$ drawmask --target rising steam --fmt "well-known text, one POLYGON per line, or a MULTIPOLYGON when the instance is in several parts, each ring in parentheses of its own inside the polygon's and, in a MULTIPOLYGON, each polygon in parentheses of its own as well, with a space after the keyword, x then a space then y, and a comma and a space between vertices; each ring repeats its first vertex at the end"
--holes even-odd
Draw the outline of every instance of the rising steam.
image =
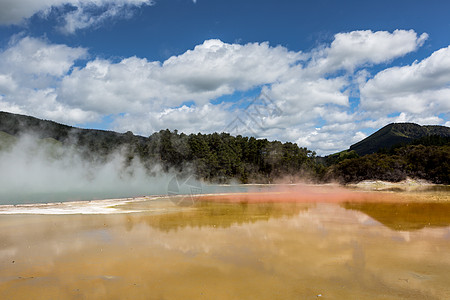
POLYGON ((158 195, 167 193, 167 185, 173 174, 161 172, 159 167, 156 163, 152 169, 145 168, 138 158, 128 159, 123 151, 117 151, 105 158, 84 158, 79 149, 65 145, 50 139, 39 140, 28 135, 24 135, 6 149, 0 150, 0 204, 38 203, 45 202, 85 200, 121 197, 129 197, 145 195, 158 195))

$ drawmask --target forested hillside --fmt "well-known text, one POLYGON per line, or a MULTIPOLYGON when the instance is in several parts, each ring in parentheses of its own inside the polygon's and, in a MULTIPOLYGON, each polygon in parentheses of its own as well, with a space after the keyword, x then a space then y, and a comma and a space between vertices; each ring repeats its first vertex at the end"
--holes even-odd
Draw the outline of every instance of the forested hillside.
POLYGON ((450 136, 448 127, 440 126, 421 126, 409 123, 388 125, 362 141, 352 146, 349 150, 325 157, 317 157, 315 152, 290 142, 271 141, 252 137, 232 136, 228 133, 196 134, 187 135, 176 131, 162 130, 147 137, 137 136, 130 132, 122 133, 101 130, 81 129, 26 116, 0 112, 0 151, 7 151, 22 135, 27 134, 49 143, 56 143, 77 151, 85 160, 107 161, 111 155, 118 153, 126 157, 125 164, 137 159, 150 171, 156 165, 161 166, 162 170, 187 174, 194 174, 197 178, 212 182, 226 183, 235 180, 242 183, 271 183, 282 179, 286 182, 300 179, 315 182, 324 182, 337 181, 343 183, 349 183, 372 179, 399 181, 409 177, 425 179, 437 183, 450 184, 450 136))
POLYGON ((351 159, 346 159, 329 167, 328 172, 329 178, 334 178, 343 183, 349 183, 358 182, 364 180, 382 180, 395 182, 403 180, 409 177, 414 178, 425 179, 435 183, 450 184, 450 138, 441 138, 434 136, 436 141, 446 142, 444 145, 423 145, 419 139, 412 144, 395 147, 388 151, 384 150, 379 152, 351 159))
POLYGON ((432 125, 426 126, 422 126, 412 123, 393 123, 388 125, 387 125, 371 135, 357 143, 350 146, 350 151, 354 151, 360 156, 374 153, 382 149, 388 149, 395 145, 402 144, 407 144, 412 142, 425 136, 433 136, 450 137, 450 127, 432 125))
POLYGON ((138 158, 149 169, 156 164, 162 165, 164 171, 193 172, 199 178, 216 182, 228 182, 234 179, 244 183, 251 182, 261 182, 268 183, 285 176, 292 177, 307 176, 312 178, 322 166, 315 163, 315 153, 292 143, 282 143, 278 141, 269 141, 265 139, 258 139, 239 136, 234 137, 227 133, 197 134, 187 135, 176 131, 164 130, 155 133, 148 137, 137 136, 129 132, 123 134, 110 131, 82 129, 72 127, 31 117, 0 112, 0 131, 16 137, 24 134, 28 134, 40 138, 52 138, 68 146, 75 146, 85 159, 107 160, 109 155, 119 151, 129 159, 138 158))

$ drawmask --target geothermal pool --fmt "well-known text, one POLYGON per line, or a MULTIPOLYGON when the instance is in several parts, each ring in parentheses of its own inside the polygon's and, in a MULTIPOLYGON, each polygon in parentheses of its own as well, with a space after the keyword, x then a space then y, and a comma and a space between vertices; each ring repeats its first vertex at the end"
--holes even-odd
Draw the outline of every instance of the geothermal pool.
POLYGON ((162 197, 71 203, 18 207, 10 206, 0 208, 0 299, 450 299, 450 194, 448 190, 403 192, 372 192, 336 189, 317 190, 310 187, 291 190, 254 193, 208 195, 186 199, 181 196, 172 199, 162 197))

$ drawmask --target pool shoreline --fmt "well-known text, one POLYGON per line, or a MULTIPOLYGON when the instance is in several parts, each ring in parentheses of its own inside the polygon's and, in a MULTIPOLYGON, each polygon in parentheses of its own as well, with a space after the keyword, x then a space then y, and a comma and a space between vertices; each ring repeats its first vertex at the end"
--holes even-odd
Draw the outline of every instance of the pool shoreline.
POLYGON ((415 202, 450 202, 450 187, 440 185, 397 183, 370 182, 359 185, 344 186, 331 184, 325 185, 304 184, 266 185, 248 185, 248 191, 195 194, 165 195, 153 195, 136 197, 57 202, 26 204, 12 204, 0 205, 0 215, 27 214, 51 214, 58 215, 89 214, 93 215, 138 213, 152 211, 157 212, 166 209, 174 211, 191 206, 198 201, 218 201, 234 203, 239 202, 251 203, 272 202, 292 202, 307 203, 334 202, 338 203, 349 202, 404 202, 403 197, 415 202), (146 206, 142 208, 145 203, 154 204, 156 200, 164 203, 158 203, 157 207, 146 206), (428 194, 435 198, 423 197, 428 194))

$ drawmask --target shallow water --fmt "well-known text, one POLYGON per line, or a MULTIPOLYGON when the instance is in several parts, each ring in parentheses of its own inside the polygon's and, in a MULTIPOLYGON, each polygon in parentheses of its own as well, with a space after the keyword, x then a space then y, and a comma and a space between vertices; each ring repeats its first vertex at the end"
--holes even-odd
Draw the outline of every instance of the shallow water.
MULTIPOLYGON (((162 180, 155 185, 150 182, 146 185, 134 187, 122 190, 121 187, 115 189, 99 187, 94 188, 90 191, 80 190, 57 191, 51 190, 44 192, 37 192, 30 190, 25 186, 13 192, 9 192, 0 190, 0 205, 15 205, 38 204, 66 202, 87 201, 94 200, 120 198, 135 197, 141 197, 144 195, 172 195, 175 193, 170 190, 169 181, 162 180)), ((180 187, 174 192, 177 194, 190 194, 194 188, 198 194, 218 193, 223 193, 246 192, 251 185, 220 185, 204 184, 200 182, 194 182, 195 186, 186 185, 180 187)))
POLYGON ((353 198, 328 201, 326 196, 320 201, 281 201, 278 195, 271 202, 269 197, 235 197, 233 201, 223 195, 194 202, 193 206, 175 208, 174 201, 164 199, 127 203, 121 209, 142 211, 138 213, 94 215, 0 215, 0 299, 318 299, 450 299, 450 199, 448 194, 376 194, 365 194, 364 201, 353 198))

